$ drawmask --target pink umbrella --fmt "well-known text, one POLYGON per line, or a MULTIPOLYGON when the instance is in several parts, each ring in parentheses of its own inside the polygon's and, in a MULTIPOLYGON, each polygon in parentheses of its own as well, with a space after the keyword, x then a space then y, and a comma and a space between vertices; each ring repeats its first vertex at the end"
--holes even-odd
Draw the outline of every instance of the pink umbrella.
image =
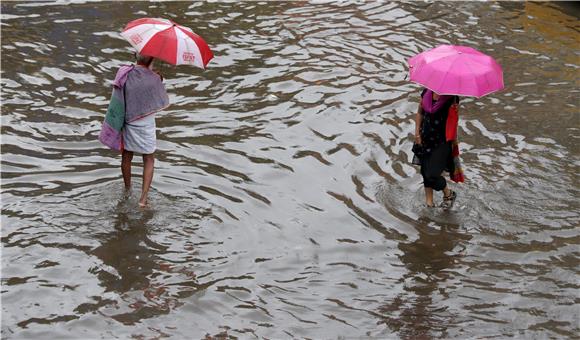
POLYGON ((426 87, 441 95, 453 95, 481 97, 504 88, 502 68, 493 58, 469 47, 448 45, 442 45, 419 54, 409 59, 410 71, 410 80, 426 87))
POLYGON ((178 65, 187 64, 196 66, 201 68, 205 68, 209 61, 213 58, 213 54, 204 40, 187 27, 179 25, 170 20, 157 18, 141 18, 128 23, 121 34, 140 54, 155 57, 174 65, 178 65))

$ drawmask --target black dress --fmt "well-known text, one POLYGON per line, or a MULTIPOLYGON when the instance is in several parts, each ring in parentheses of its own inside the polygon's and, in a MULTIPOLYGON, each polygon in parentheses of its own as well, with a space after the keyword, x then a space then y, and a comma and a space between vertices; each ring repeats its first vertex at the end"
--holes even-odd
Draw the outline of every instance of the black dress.
MULTIPOLYGON (((420 129, 422 144, 422 153, 420 157, 421 173, 423 177, 425 187, 431 188, 437 191, 443 190, 446 186, 446 182, 442 175, 443 171, 453 172, 454 168, 452 154, 451 152, 452 148, 451 142, 446 142, 446 123, 449 109, 453 103, 459 101, 459 97, 455 96, 444 105, 436 111, 432 113, 428 113, 422 109, 422 123, 420 129)), ((422 98, 426 91, 425 89, 421 94, 422 98)))

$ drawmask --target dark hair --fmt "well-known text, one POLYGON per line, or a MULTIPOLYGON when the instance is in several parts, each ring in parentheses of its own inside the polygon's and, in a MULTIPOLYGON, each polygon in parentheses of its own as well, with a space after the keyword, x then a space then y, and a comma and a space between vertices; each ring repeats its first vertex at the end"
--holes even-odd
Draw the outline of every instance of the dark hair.
POLYGON ((149 67, 151 63, 152 63, 154 58, 149 56, 146 56, 136 52, 135 55, 135 59, 136 57, 137 64, 141 64, 146 66, 149 67))

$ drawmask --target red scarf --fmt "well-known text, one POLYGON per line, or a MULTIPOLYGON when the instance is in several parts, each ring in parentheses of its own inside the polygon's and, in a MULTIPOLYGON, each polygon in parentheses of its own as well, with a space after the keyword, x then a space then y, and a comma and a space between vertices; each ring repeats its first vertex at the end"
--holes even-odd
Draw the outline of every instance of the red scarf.
POLYGON ((448 115, 446 123, 446 141, 452 141, 457 139, 458 114, 458 104, 454 103, 450 107, 448 111, 448 115))
POLYGON ((459 156, 459 144, 457 140, 458 113, 458 104, 454 102, 449 109, 446 124, 446 141, 452 141, 452 154, 454 166, 454 172, 450 174, 451 180, 455 182, 464 182, 465 178, 461 164, 459 156))

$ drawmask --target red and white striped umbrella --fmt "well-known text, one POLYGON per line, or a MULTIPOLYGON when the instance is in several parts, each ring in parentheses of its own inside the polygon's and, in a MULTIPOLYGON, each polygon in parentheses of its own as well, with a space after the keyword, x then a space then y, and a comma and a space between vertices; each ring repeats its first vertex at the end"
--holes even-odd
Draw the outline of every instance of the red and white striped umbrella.
POLYGON ((193 65, 204 69, 213 56, 212 52, 205 41, 198 35, 193 32, 190 28, 179 25, 170 20, 158 18, 141 18, 128 23, 121 34, 140 54, 153 57, 158 58, 174 65, 193 65))

